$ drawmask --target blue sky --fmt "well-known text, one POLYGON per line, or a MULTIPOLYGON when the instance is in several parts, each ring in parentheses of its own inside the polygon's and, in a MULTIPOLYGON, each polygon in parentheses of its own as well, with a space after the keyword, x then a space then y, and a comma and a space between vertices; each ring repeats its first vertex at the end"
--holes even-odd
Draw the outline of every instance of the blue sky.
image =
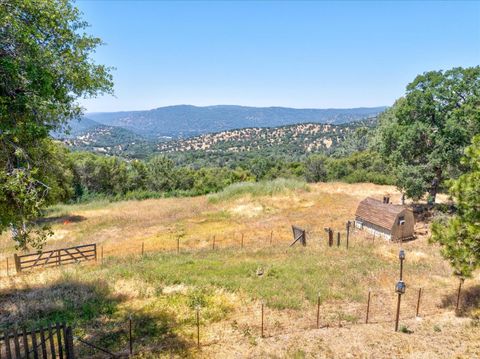
POLYGON ((269 2, 217 2, 97 1, 80 0, 76 3, 91 26, 89 32, 102 38, 106 44, 95 53, 95 61, 114 67, 115 97, 107 96, 81 101, 88 112, 147 109, 178 104, 208 105, 229 104, 256 106, 281 106, 303 108, 338 108, 389 105, 404 93, 405 86, 418 74, 430 70, 446 69, 457 66, 480 65, 480 2, 269 2))

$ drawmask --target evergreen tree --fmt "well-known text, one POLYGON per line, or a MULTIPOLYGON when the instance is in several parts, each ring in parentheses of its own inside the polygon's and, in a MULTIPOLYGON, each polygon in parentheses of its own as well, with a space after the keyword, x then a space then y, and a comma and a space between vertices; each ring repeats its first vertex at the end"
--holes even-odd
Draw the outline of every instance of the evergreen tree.
POLYGON ((480 135, 474 138, 472 145, 465 150, 466 156, 463 160, 463 164, 469 167, 469 172, 462 175, 456 180, 452 181, 450 192, 455 199, 457 209, 457 213, 451 218, 447 220, 434 222, 432 240, 442 245, 442 255, 449 260, 454 269, 456 274, 465 277, 470 276, 475 269, 480 267, 480 135))

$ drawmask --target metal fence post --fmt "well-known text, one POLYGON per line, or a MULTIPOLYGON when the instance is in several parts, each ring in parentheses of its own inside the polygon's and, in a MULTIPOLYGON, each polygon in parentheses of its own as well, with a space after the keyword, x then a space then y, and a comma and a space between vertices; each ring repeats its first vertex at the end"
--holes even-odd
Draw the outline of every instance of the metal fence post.
POLYGON ((317 308, 316 325, 317 329, 319 329, 320 315, 320 293, 318 293, 317 302, 317 308))
POLYGON ((416 317, 420 316, 419 315, 420 301, 422 292, 422 288, 419 288, 418 295, 416 310, 416 317))
POLYGON ((371 291, 369 291, 368 294, 367 306, 366 317, 365 323, 368 324, 369 316, 370 305, 371 297, 371 291))

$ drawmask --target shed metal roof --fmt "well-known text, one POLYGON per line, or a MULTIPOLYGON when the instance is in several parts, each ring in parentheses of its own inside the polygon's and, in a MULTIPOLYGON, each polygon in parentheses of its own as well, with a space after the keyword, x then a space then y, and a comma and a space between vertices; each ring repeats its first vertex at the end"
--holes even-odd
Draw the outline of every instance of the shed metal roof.
POLYGON ((373 224, 392 231, 396 219, 399 214, 405 210, 405 207, 398 205, 388 204, 384 204, 383 202, 370 197, 368 197, 362 200, 357 208, 356 215, 358 217, 365 221, 369 222, 373 224))

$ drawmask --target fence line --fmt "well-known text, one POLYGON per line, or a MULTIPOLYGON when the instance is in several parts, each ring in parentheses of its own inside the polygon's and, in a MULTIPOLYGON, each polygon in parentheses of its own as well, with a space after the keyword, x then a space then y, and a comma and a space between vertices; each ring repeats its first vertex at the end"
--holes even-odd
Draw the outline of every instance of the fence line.
MULTIPOLYGON (((378 299, 391 299, 389 295, 379 296, 378 292, 369 291, 366 307, 366 318, 364 324, 360 318, 365 311, 365 303, 348 304, 358 319, 354 321, 342 319, 340 314, 351 314, 349 313, 337 312, 338 318, 334 318, 334 314, 330 311, 323 313, 319 295, 317 305, 311 311, 299 313, 304 318, 311 318, 299 324, 295 321, 287 321, 287 323, 293 322, 296 324, 287 328, 278 321, 275 311, 261 305, 261 309, 257 308, 251 308, 226 318, 230 321, 237 321, 259 331, 261 337, 270 337, 278 335, 296 333, 316 328, 328 328, 351 327, 355 325, 360 325, 394 323, 393 314, 389 311, 378 313, 378 299)), ((238 248, 242 249, 250 245, 250 248, 266 248, 272 245, 274 236, 272 231, 264 238, 255 233, 249 237, 257 240, 246 241, 245 231, 230 233, 221 237, 216 235, 210 238, 212 244, 207 240, 205 246, 200 246, 200 250, 215 250, 229 248, 238 248), (231 244, 227 247, 221 244, 231 244)), ((425 288, 417 288, 418 293, 411 288, 408 293, 413 293, 413 297, 409 296, 407 300, 403 302, 403 313, 411 311, 405 308, 413 309, 416 314, 405 314, 401 316, 401 320, 413 319, 419 315, 421 295, 425 288)), ((308 244, 314 241, 315 245, 329 246, 328 236, 324 235, 312 237, 312 233, 321 233, 314 231, 307 231, 308 244)), ((358 231, 350 231, 351 247, 355 248, 356 243, 368 244, 372 243, 367 235, 362 241, 361 236, 357 236, 358 231)), ((422 317, 434 316, 446 312, 443 310, 422 307, 422 317)), ((200 348, 200 333, 201 311, 196 307, 197 344, 200 348)), ((142 258, 148 255, 148 247, 142 241, 139 246, 138 253, 142 258)), ((291 241, 291 237, 279 236, 275 243, 288 245, 291 241)), ((177 253, 182 250, 180 238, 176 237, 177 253)), ((132 350, 131 320, 130 322, 130 353, 132 350)), ((104 259, 104 248, 101 244, 101 264, 104 259)), ((198 246, 185 248, 189 250, 199 250, 198 246)), ((88 345, 83 339, 75 338, 83 344, 88 345)), ((168 251, 168 253, 175 253, 175 246, 168 251)), ((342 247, 346 245, 346 241, 340 242, 342 247)), ((331 249, 336 251, 336 245, 331 249)), ((337 235, 340 239, 340 230, 337 235)), ((61 251, 61 249, 50 252, 61 251)), ((203 346, 209 343, 202 343, 203 346)), ((383 310, 386 305, 382 305, 383 310)))

